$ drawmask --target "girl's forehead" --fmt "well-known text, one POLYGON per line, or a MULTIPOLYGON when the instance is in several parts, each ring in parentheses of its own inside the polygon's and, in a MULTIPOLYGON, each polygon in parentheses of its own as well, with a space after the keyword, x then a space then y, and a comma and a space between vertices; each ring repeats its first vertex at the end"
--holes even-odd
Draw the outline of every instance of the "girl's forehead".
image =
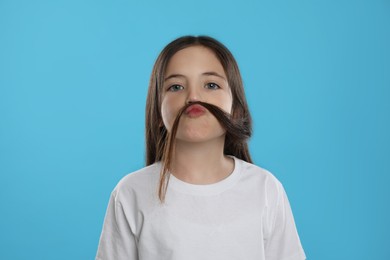
POLYGON ((207 71, 216 72, 225 76, 225 71, 220 61, 217 57, 213 50, 204 46, 195 45, 197 46, 190 46, 178 51, 172 56, 168 62, 165 73, 165 76, 172 73, 191 73, 202 72, 202 73, 207 71))

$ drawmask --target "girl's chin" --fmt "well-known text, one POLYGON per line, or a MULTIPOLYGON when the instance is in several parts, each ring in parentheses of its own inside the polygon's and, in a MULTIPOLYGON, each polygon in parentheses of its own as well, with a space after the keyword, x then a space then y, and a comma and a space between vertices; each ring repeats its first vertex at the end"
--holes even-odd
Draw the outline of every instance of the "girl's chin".
POLYGON ((191 143, 202 143, 213 142, 219 140, 224 140, 225 134, 222 130, 221 132, 217 133, 216 132, 210 133, 201 133, 183 134, 178 133, 176 137, 177 140, 179 141, 191 143))

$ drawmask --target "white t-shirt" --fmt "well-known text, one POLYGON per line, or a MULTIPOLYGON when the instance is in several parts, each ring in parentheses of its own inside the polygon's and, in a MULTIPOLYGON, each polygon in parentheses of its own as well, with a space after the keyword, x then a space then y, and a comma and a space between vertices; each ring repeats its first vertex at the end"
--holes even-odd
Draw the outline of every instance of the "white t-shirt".
POLYGON ((156 163, 126 176, 120 181, 112 193, 106 214, 97 254, 96 259, 103 260, 250 260, 304 260, 305 256, 296 229, 293 217, 287 197, 281 184, 272 174, 261 168, 234 157, 235 167, 231 175, 217 183, 206 185, 195 185, 184 182, 170 175, 165 203, 161 203, 158 198, 157 193, 161 163, 156 163))

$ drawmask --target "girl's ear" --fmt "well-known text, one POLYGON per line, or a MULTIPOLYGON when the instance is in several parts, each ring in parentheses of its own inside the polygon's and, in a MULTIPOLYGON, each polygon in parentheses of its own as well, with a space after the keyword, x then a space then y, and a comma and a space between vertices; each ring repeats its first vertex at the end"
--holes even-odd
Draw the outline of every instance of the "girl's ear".
POLYGON ((242 116, 243 116, 241 111, 235 106, 233 105, 232 109, 232 113, 230 114, 232 114, 232 118, 235 119, 242 118, 242 116))
POLYGON ((164 127, 165 127, 165 126, 162 120, 160 120, 159 124, 159 128, 164 127))

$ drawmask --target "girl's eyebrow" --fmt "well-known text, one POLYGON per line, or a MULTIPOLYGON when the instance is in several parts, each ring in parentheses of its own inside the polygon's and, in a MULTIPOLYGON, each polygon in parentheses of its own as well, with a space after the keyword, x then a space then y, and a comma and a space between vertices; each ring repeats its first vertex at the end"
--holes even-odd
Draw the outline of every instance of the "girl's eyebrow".
POLYGON ((185 76, 181 74, 174 74, 170 75, 164 79, 164 82, 172 78, 178 77, 183 78, 185 78, 185 76))
MULTIPOLYGON (((220 78, 226 81, 228 80, 223 76, 216 72, 210 71, 211 72, 206 72, 202 73, 202 76, 215 76, 220 78)), ((170 75, 164 79, 164 82, 172 78, 177 78, 175 77, 183 78, 187 78, 184 75, 180 74, 172 74, 170 75)))
POLYGON ((228 80, 223 76, 216 72, 212 71, 209 72, 206 72, 202 73, 202 75, 207 76, 215 76, 220 78, 226 81, 228 80))

